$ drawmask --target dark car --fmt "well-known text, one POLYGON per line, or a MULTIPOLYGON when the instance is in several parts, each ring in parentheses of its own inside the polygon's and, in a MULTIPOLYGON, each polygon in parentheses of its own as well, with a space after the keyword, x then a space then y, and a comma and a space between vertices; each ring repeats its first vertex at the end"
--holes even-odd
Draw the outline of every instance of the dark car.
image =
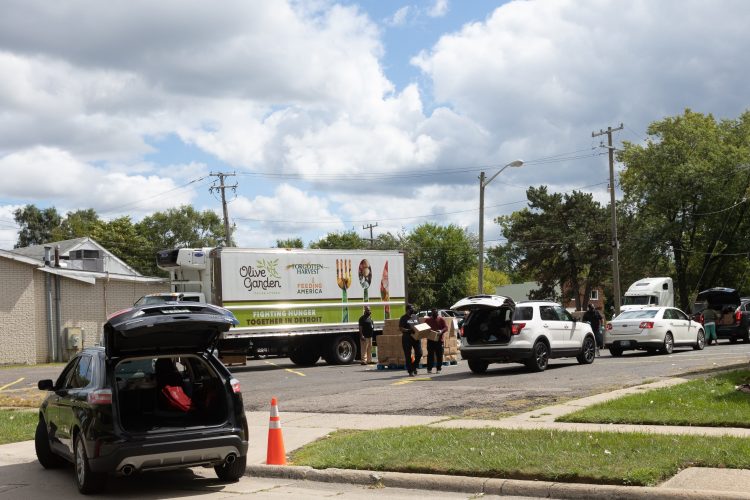
POLYGON ((55 383, 49 379, 39 381, 38 388, 49 392, 41 406, 35 440, 36 454, 43 468, 52 468, 73 461, 76 484, 82 493, 96 492, 104 487, 108 475, 130 475, 137 472, 173 469, 197 466, 213 466, 219 479, 235 482, 244 474, 248 444, 248 430, 239 383, 212 353, 220 334, 228 330, 232 321, 220 307, 195 303, 169 303, 134 308, 115 313, 104 326, 103 340, 104 346, 84 349, 69 362, 55 383))
POLYGON ((693 318, 703 324, 703 312, 707 307, 714 310, 718 319, 716 321, 716 333, 718 339, 728 339, 733 343, 740 339, 746 342, 750 342, 750 301, 741 299, 738 291, 730 288, 718 287, 699 292, 693 307, 693 318))

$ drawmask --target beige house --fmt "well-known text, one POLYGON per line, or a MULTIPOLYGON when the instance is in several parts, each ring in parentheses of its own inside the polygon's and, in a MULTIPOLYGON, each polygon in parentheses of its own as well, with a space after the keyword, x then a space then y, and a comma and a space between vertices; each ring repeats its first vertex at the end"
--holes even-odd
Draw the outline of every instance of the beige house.
POLYGON ((95 345, 100 342, 102 328, 109 314, 128 307, 144 294, 169 291, 167 279, 143 276, 90 238, 80 238, 17 249, 12 251, 0 250, 0 364, 32 364, 65 360, 81 348, 95 345))

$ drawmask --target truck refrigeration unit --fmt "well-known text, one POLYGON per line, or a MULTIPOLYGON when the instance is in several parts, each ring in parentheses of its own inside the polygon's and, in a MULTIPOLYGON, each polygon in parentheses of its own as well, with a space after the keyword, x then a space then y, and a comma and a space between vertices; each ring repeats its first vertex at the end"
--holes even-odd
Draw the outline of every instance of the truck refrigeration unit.
POLYGON ((396 251, 204 248, 165 250, 157 253, 157 267, 169 272, 173 292, 199 292, 204 294, 207 302, 228 308, 240 322, 220 338, 218 348, 220 357, 244 361, 246 356, 271 355, 287 356, 296 364, 303 366, 315 364, 322 356, 329 364, 346 364, 356 360, 359 344, 358 321, 366 304, 370 306, 376 330, 382 330, 385 319, 398 318, 405 310, 405 279, 404 253, 396 251))

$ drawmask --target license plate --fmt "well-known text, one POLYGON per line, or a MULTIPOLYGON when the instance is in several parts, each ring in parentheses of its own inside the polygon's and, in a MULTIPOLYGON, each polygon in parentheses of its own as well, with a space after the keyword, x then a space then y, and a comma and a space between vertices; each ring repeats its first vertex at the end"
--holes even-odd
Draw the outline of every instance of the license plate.
POLYGON ((630 347, 633 342, 629 340, 624 340, 626 341, 619 341, 619 345, 622 347, 630 347))

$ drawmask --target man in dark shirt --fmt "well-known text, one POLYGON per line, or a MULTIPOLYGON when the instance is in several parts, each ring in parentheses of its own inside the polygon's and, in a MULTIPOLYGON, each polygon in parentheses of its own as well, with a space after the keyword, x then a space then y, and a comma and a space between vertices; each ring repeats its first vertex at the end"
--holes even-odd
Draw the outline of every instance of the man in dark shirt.
POLYGON ((360 346, 361 348, 361 365, 372 364, 372 346, 374 334, 374 324, 371 315, 371 311, 369 306, 364 306, 364 314, 359 319, 360 346))
POLYGON ((428 373, 432 373, 433 366, 437 367, 435 372, 440 373, 442 368, 444 348, 444 340, 443 336, 448 329, 446 322, 443 317, 439 316, 437 308, 432 308, 428 317, 425 322, 434 331, 440 334, 438 340, 427 340, 427 365, 428 373))
POLYGON ((402 333, 402 347, 404 352, 405 366, 410 376, 415 376, 422 356, 421 344, 420 340, 415 340, 412 336, 412 327, 417 321, 414 315, 415 311, 414 307, 409 303, 406 308, 406 313, 402 315, 399 321, 399 327, 402 333), (412 360, 412 349, 414 353, 414 360, 412 360))
POLYGON ((602 322, 602 317, 598 310, 596 310, 593 304, 589 302, 587 311, 583 314, 582 320, 590 324, 596 340, 597 346, 597 355, 600 348, 603 347, 603 340, 602 335, 600 330, 602 322))

